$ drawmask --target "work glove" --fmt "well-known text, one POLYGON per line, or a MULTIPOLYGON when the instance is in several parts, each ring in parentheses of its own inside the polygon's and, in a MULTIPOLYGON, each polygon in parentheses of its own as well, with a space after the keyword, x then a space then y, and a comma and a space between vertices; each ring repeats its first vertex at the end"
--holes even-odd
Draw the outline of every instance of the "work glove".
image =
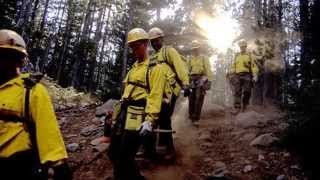
POLYGON ((186 89, 184 89, 184 95, 183 93, 184 97, 188 97, 190 94, 190 89, 188 88, 186 89))
POLYGON ((72 180, 72 173, 70 168, 67 163, 64 163, 55 167, 53 167, 54 172, 53 179, 56 180, 72 180))
POLYGON ((181 88, 183 89, 183 93, 184 97, 188 97, 190 94, 190 90, 189 86, 185 85, 181 88))
POLYGON ((152 132, 153 129, 152 124, 150 121, 147 120, 145 121, 141 124, 140 133, 138 133, 142 136, 144 136, 152 132))
POLYGON ((258 75, 253 75, 253 82, 256 83, 258 82, 258 75))

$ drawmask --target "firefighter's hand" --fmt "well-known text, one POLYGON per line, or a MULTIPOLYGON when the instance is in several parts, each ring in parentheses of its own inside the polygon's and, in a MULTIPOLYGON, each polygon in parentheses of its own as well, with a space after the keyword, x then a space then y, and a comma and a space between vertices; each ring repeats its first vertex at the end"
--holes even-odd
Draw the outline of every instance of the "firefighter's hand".
POLYGON ((188 97, 190 94, 190 89, 188 85, 185 85, 181 88, 183 89, 183 93, 184 97, 188 97))
POLYGON ((147 120, 143 122, 141 126, 140 135, 143 136, 144 136, 152 132, 153 126, 152 128, 152 123, 149 121, 147 120))
POLYGON ((190 94, 190 90, 191 89, 187 88, 183 90, 184 92, 184 97, 188 97, 190 94))
POLYGON ((56 180, 72 180, 72 173, 70 168, 67 163, 64 163, 55 167, 53 167, 54 173, 53 179, 56 180))
POLYGON ((253 75, 253 82, 256 83, 258 82, 258 75, 253 75))

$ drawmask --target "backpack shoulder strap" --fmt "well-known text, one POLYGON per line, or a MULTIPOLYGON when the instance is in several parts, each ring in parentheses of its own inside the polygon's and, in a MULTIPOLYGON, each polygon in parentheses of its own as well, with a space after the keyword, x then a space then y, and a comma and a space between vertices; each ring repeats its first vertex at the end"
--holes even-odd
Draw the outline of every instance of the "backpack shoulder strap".
POLYGON ((150 60, 146 73, 146 79, 147 89, 149 93, 150 91, 150 81, 149 79, 150 75, 149 75, 151 72, 152 68, 159 64, 157 60, 155 58, 154 60, 150 60))
POLYGON ((128 78, 128 84, 132 84, 135 87, 139 87, 147 90, 148 94, 150 91, 150 83, 149 76, 151 75, 149 75, 152 68, 158 64, 158 62, 155 58, 154 60, 150 60, 149 64, 147 68, 145 76, 146 78, 145 83, 147 84, 145 85, 130 81, 130 73, 129 71, 128 78))
POLYGON ((232 65, 234 65, 235 71, 236 73, 236 62, 237 58, 240 54, 240 52, 238 52, 234 55, 236 56, 234 57, 232 65))
POLYGON ((24 86, 26 90, 25 96, 24 107, 24 112, 25 120, 28 122, 32 121, 30 117, 30 109, 29 105, 30 101, 30 92, 33 87, 38 83, 40 82, 43 76, 43 74, 39 73, 35 73, 37 74, 31 74, 29 77, 23 78, 24 82, 24 86))
POLYGON ((202 59, 203 70, 205 71, 204 73, 206 73, 206 64, 205 60, 206 62, 206 59, 203 55, 201 59, 202 59))
POLYGON ((24 82, 24 86, 26 90, 24 104, 24 118, 27 129, 30 135, 31 145, 33 150, 36 154, 36 156, 38 159, 38 161, 40 161, 39 158, 37 145, 36 134, 35 124, 30 115, 30 99, 31 89, 38 83, 39 83, 43 76, 43 75, 39 73, 40 74, 31 74, 29 77, 23 78, 24 82))
POLYGON ((176 80, 178 84, 182 87, 183 85, 182 81, 179 79, 178 75, 174 66, 172 65, 174 64, 170 64, 168 60, 169 59, 168 54, 168 49, 172 47, 170 46, 164 46, 163 48, 162 55, 164 59, 164 63, 166 63, 174 73, 175 75, 176 80))

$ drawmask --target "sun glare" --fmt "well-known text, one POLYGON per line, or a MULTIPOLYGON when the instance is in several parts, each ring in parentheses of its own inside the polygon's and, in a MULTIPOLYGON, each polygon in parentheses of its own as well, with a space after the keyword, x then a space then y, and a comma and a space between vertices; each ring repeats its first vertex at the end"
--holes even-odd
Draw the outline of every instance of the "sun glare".
POLYGON ((240 26, 238 22, 234 19, 231 16, 228 12, 220 11, 217 15, 213 17, 203 12, 197 12, 195 15, 195 22, 200 29, 201 33, 206 37, 210 46, 215 49, 219 52, 222 53, 226 52, 228 48, 232 46, 233 42, 240 34, 240 26))

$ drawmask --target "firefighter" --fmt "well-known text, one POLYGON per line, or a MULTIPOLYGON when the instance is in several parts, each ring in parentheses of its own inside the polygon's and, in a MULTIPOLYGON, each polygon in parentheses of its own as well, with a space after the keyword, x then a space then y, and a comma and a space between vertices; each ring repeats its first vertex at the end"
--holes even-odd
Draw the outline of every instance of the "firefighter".
POLYGON ((204 100, 204 98, 206 91, 210 89, 211 85, 212 77, 212 73, 210 64, 208 58, 201 55, 200 48, 200 43, 196 40, 192 42, 192 50, 191 48, 192 55, 190 61, 188 62, 190 74, 190 83, 191 93, 189 97, 189 117, 195 125, 198 125, 204 100))
POLYGON ((50 98, 45 87, 38 83, 31 83, 30 75, 20 73, 20 69, 23 65, 23 61, 28 55, 26 49, 26 45, 22 37, 15 32, 10 30, 0 30, 0 167, 1 171, 0 175, 0 179, 4 180, 29 179, 35 180, 42 179, 48 179, 48 168, 54 168, 54 179, 72 179, 70 170, 66 162, 67 156, 66 150, 59 128, 58 124, 50 98))
MULTIPOLYGON (((180 93, 181 87, 184 91, 184 95, 186 96, 190 93, 188 88, 189 84, 188 70, 185 63, 182 59, 180 54, 173 47, 167 46, 163 43, 164 33, 160 28, 155 27, 149 30, 149 35, 152 47, 153 47, 154 51, 150 58, 151 61, 156 61, 163 65, 165 72, 167 81, 165 91, 165 95, 161 110, 159 121, 159 128, 166 130, 172 130, 172 121, 171 119, 177 99, 180 93)), ((172 133, 161 133, 159 140, 159 145, 163 145, 166 146, 166 155, 163 157, 167 160, 175 160, 175 150, 173 140, 172 133)))
POLYGON ((142 28, 135 28, 128 32, 127 42, 133 53, 135 62, 124 80, 124 92, 121 99, 121 104, 120 111, 117 116, 115 125, 113 125, 111 142, 108 154, 113 165, 114 169, 114 176, 116 180, 128 180, 133 179, 137 180, 146 179, 141 174, 134 160, 136 154, 141 143, 142 137, 150 135, 152 133, 154 124, 159 117, 164 90, 165 82, 165 76, 160 64, 154 63, 150 63, 147 53, 149 38, 148 34, 142 28))
POLYGON ((249 103, 251 94, 251 90, 253 86, 253 82, 254 83, 258 81, 258 68, 254 58, 253 57, 248 51, 247 53, 247 42, 243 40, 241 40, 238 44, 240 48, 240 52, 235 55, 234 61, 231 67, 230 73, 228 75, 230 79, 230 81, 233 87, 234 101, 234 108, 232 111, 233 114, 238 114, 241 110, 245 111, 249 103))

